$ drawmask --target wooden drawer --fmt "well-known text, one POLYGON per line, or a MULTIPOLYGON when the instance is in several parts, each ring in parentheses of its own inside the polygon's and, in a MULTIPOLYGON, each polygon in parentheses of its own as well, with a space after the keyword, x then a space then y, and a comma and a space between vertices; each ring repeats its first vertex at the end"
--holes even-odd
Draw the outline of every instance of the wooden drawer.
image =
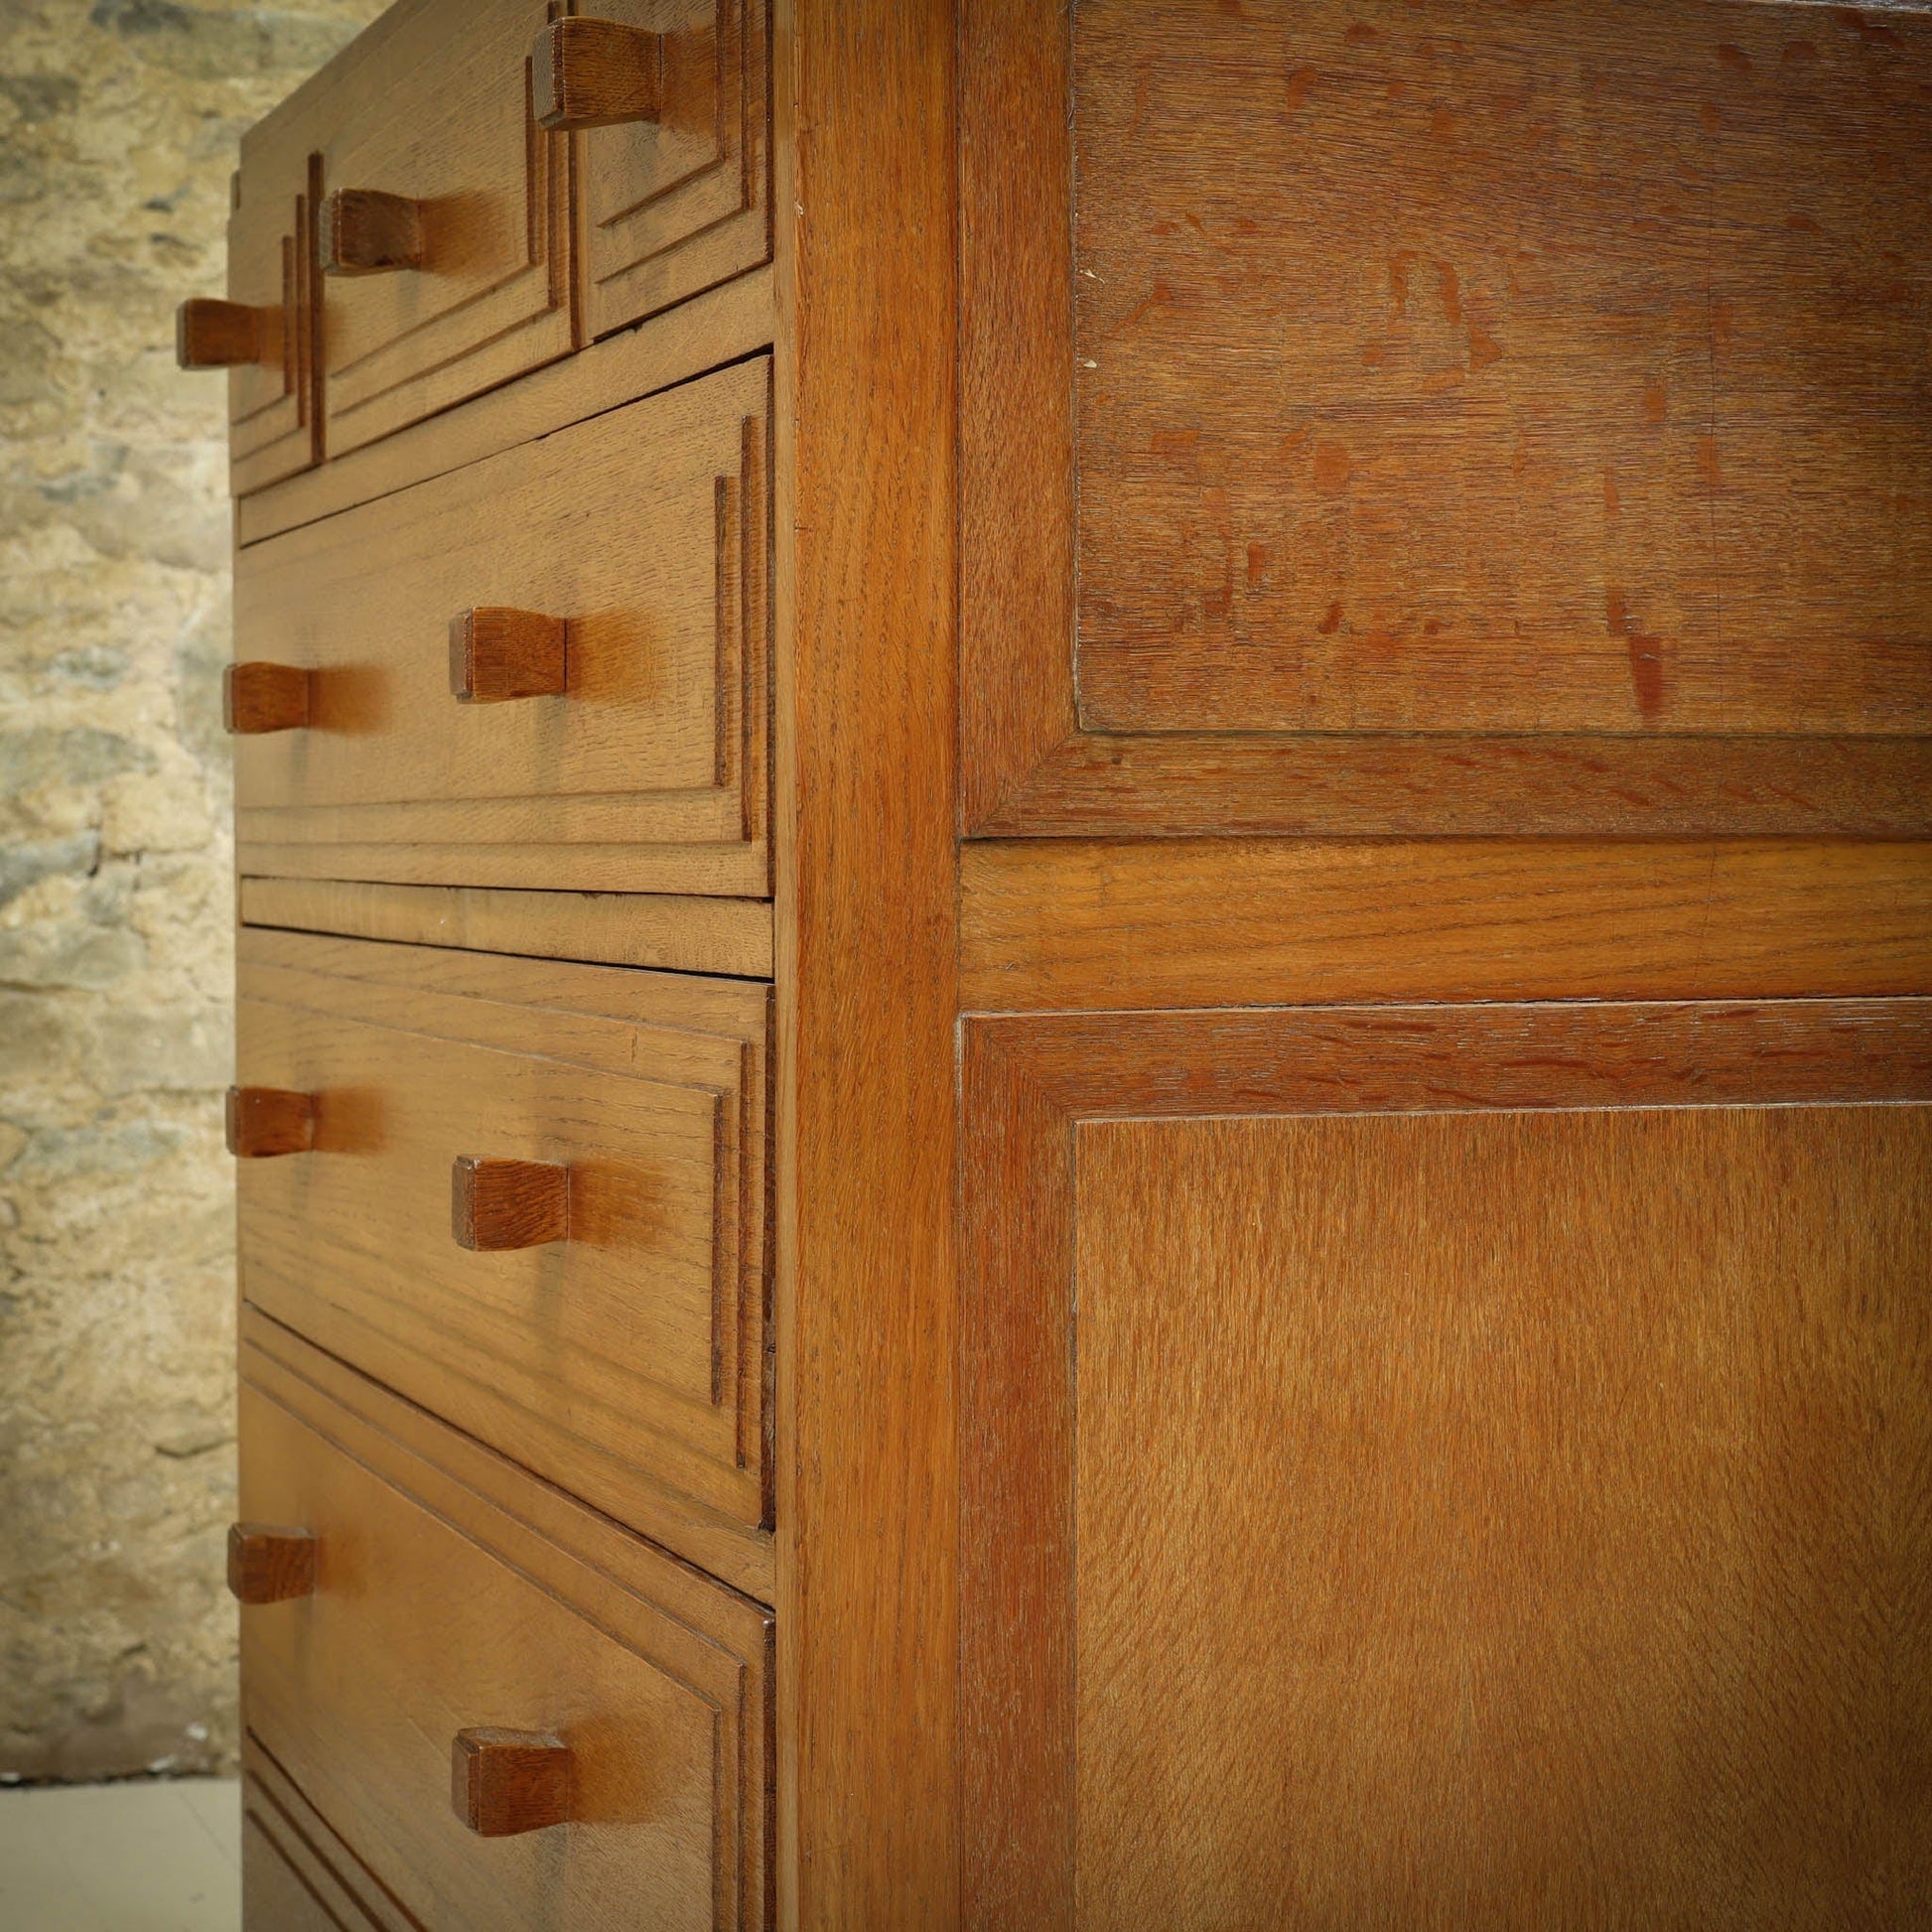
POLYGON ((251 1601, 240 1613, 245 1722, 254 1749, 266 1754, 417 1925, 456 1928, 757 1928, 770 1921, 772 1725, 770 1616, 565 1499, 253 1314, 241 1350, 241 1517, 313 1538, 313 1588, 280 1601, 251 1601), (456 1814, 452 1785, 458 1733, 480 1727, 551 1740, 569 1754, 551 1804, 493 1822, 531 1828, 481 1836, 456 1814))
POLYGON ((307 724, 246 737, 237 749, 238 826, 248 872, 423 883, 762 895, 767 889, 765 766, 768 701, 768 358, 759 357, 243 550, 236 563, 236 654, 305 672, 307 724), (452 692, 452 627, 474 609, 525 612, 565 625, 563 694, 467 703, 452 692))
MULTIPOLYGON (((249 1088, 314 1097, 301 1153, 239 1162, 240 1286, 246 1301, 531 1468, 752 1592, 770 1595, 766 1225, 767 987, 758 984, 244 929, 238 957, 237 1079, 249 1088), (506 1179, 556 1187, 547 1221, 492 1222, 506 1174, 500 1168, 475 1181, 475 1248, 461 1246, 453 1193, 460 1161, 526 1163, 506 1179)), ((265 1147, 249 1117, 236 1151, 265 1147)))
POLYGON ((658 119, 593 127, 578 134, 579 247, 587 335, 597 338, 770 258, 768 10, 765 0, 583 0, 578 12, 662 35, 662 102, 658 119))
POLYGON ((564 141, 536 126, 528 84, 530 48, 547 15, 544 0, 401 0, 264 127, 273 133, 286 115, 322 156, 323 330, 329 449, 338 455, 567 352, 572 345, 564 141))

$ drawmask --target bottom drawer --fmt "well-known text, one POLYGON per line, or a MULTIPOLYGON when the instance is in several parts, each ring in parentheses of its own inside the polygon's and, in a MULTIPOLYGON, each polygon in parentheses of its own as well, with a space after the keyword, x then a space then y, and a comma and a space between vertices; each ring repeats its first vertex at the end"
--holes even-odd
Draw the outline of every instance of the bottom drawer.
MULTIPOLYGON (((702 1578, 249 1311, 241 1350, 241 1517, 312 1541, 255 1544, 262 1559, 244 1580, 242 1617, 243 1716, 251 1736, 411 1918, 428 1927, 762 1927, 770 1922, 772 1708, 771 1617, 758 1605, 702 1578)), ((296 1880, 268 1864, 250 1890, 266 1898, 296 1880)))

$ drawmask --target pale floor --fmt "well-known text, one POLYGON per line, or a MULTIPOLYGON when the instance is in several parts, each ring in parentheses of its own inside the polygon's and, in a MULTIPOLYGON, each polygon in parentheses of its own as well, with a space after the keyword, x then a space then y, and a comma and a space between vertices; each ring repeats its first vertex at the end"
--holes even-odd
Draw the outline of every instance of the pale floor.
POLYGON ((84 1786, 0 1788, 0 1927, 7 1932, 238 1932, 240 1921, 240 1788, 234 1780, 187 1779, 84 1786))

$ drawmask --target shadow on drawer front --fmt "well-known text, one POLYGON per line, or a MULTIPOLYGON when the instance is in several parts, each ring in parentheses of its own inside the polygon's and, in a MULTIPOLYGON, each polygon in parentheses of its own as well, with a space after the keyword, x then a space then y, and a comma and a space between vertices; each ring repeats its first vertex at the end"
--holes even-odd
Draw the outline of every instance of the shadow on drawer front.
POLYGON ((229 1100, 229 1140, 239 1160, 241 1281, 244 1300, 521 1462, 757 1595, 769 1595, 765 1223, 767 988, 759 985, 245 929, 239 943, 236 1091, 229 1100))
POLYGON ((425 883, 761 895, 767 890, 766 833, 768 358, 761 357, 241 551, 236 568, 237 664, 230 685, 240 838, 249 872, 425 883))
MULTIPOLYGON (((459 1928, 569 1927, 758 1928, 768 1923, 771 1619, 761 1610, 666 1559, 253 1316, 241 1352, 241 1507, 245 1516, 298 1526, 316 1552, 310 1589, 241 1611, 254 1809, 270 1832, 311 1804, 367 1871, 422 1926, 459 1928), (284 1779, 301 1791, 266 1804, 284 1779)), ((251 1897, 301 1886, 287 1828, 276 1839, 288 1870, 251 1871, 251 1897)))

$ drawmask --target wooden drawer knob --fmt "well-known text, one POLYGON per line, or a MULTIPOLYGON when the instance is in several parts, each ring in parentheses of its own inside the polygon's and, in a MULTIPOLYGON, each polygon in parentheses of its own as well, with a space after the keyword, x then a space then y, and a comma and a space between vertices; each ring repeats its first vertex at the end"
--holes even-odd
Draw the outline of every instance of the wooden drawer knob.
POLYGON ((177 312, 177 355, 183 369, 207 369, 260 364, 279 368, 284 361, 283 317, 279 309, 253 307, 219 299, 194 298, 181 304, 177 312))
POLYGON ((569 1170, 565 1166, 516 1160, 458 1158, 453 1167, 452 1220, 455 1239, 465 1249, 480 1252, 506 1251, 562 1241, 569 1237, 569 1170))
POLYGON ((306 727, 311 719, 312 675, 303 668, 262 662, 249 662, 230 665, 223 676, 223 719, 228 732, 239 735, 258 735, 306 727))
POLYGON ((235 1086, 227 1090, 225 1113, 226 1144, 230 1154, 242 1159, 270 1158, 312 1151, 315 1143, 316 1110, 314 1096, 308 1093, 270 1088, 235 1086))
POLYGON ((570 1815, 571 1752, 555 1735, 480 1726, 459 1731, 454 1741, 452 1768, 452 1802, 457 1815, 470 1830, 483 1838, 511 1836, 567 1823, 570 1815))
POLYGON ((565 694, 568 680, 568 627, 567 621, 515 608, 482 607, 465 612, 452 621, 450 641, 450 677, 453 694, 462 701, 481 703, 565 694))
POLYGON ((316 1585, 317 1548, 315 1536, 303 1529, 251 1523, 236 1523, 229 1528, 227 1551, 227 1584, 232 1594, 244 1605, 268 1604, 313 1594, 316 1585))
POLYGON ((663 35, 592 16, 556 20, 540 33, 532 47, 532 93, 536 120, 546 130, 565 131, 643 121, 657 121, 663 100, 663 35))
POLYGON ((376 190, 343 189, 329 194, 322 203, 319 238, 320 261, 324 272, 335 276, 422 268, 426 259, 422 204, 411 199, 376 190))

